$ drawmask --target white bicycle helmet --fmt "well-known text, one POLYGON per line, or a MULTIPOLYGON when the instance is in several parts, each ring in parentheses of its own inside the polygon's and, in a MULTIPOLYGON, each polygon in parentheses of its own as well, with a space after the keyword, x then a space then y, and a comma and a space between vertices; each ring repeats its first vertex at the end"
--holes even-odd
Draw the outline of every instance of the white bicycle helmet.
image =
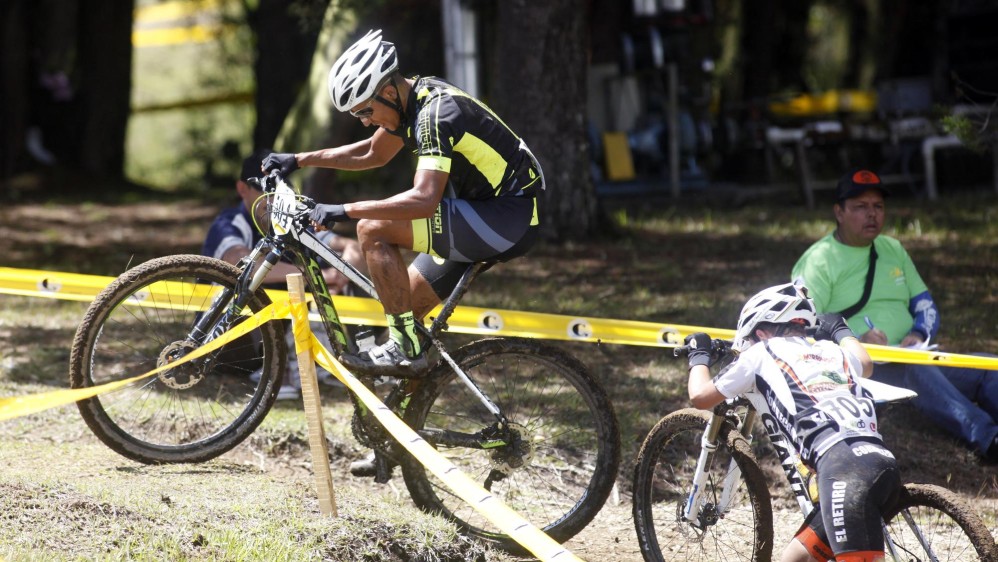
POLYGON ((817 322, 817 313, 813 302, 807 295, 806 287, 793 283, 789 283, 768 288, 758 293, 747 301, 740 314, 735 338, 733 344, 733 349, 740 353, 752 346, 756 326, 761 323, 771 323, 778 324, 794 322, 806 328, 814 327, 817 322))
POLYGON ((382 40, 381 30, 371 30, 346 50, 332 66, 329 72, 327 84, 330 97, 337 110, 345 112, 360 103, 373 97, 378 87, 390 74, 398 69, 398 61, 394 44, 382 40))

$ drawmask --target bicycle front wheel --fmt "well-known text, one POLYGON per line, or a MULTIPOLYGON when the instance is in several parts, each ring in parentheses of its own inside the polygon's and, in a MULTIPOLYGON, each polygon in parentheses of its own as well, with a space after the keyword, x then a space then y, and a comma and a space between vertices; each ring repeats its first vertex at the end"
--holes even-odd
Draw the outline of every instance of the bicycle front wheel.
MULTIPOLYGON (((581 362, 554 347, 534 340, 506 338, 478 340, 457 350, 453 357, 463 370, 501 410, 510 423, 498 443, 483 448, 436 445, 438 450, 470 477, 558 542, 566 541, 585 527, 602 507, 615 482, 620 460, 619 431, 614 411, 602 387, 595 381, 581 362)), ((405 420, 415 430, 443 431, 483 439, 496 424, 496 418, 445 363, 440 363, 405 411, 405 420)), ((467 533, 490 542, 512 553, 527 554, 518 544, 460 498, 408 454, 403 460, 404 479, 414 501, 422 509, 449 517, 467 533)))
MULTIPOLYGON (((286 358, 282 325, 269 321, 216 352, 78 403, 83 419, 100 440, 116 452, 143 463, 199 462, 214 458, 236 446, 259 425, 276 398, 286 358)), ((214 259, 190 254, 155 259, 128 270, 102 291, 92 303, 76 333, 71 353, 70 383, 73 388, 91 387, 132 377, 171 362, 193 351, 200 345, 188 337, 196 321, 209 309, 220 290, 234 288, 239 271, 233 265, 214 259)), ((270 301, 262 289, 251 298, 247 308, 255 312, 265 307, 270 301)), ((216 302, 215 310, 224 310, 229 302, 216 302)))
POLYGON ((765 478, 746 440, 729 424, 725 423, 718 437, 718 445, 706 470, 708 474, 700 496, 702 507, 694 520, 684 520, 683 513, 691 492, 703 435, 712 413, 694 409, 685 409, 664 416, 649 433, 639 450, 633 478, 633 514, 640 547, 646 561, 662 562, 676 560, 713 562, 731 560, 770 560, 773 546, 770 496, 765 478))
POLYGON ((991 562, 998 561, 998 552, 994 539, 981 519, 957 496, 948 490, 934 485, 906 484, 902 490, 898 503, 885 518, 886 523, 885 552, 886 560, 939 562, 974 561, 991 562))

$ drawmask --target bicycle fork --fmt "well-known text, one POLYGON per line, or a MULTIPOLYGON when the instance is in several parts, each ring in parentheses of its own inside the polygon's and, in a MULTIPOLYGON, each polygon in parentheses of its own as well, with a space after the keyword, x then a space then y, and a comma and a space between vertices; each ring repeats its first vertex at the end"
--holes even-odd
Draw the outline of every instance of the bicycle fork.
POLYGON ((199 345, 210 342, 230 327, 237 317, 241 317, 243 309, 257 289, 261 286, 266 275, 281 257, 281 251, 276 248, 272 249, 255 272, 253 265, 261 251, 259 246, 248 256, 243 258, 238 265, 242 272, 237 281, 235 288, 225 288, 216 295, 205 313, 200 316, 188 335, 188 340, 199 345), (235 295, 235 300, 229 302, 235 295))
MULTIPOLYGON (((721 495, 712 511, 706 511, 702 493, 708 482, 713 454, 717 451, 719 434, 727 418, 722 414, 715 412, 708 423, 701 440, 701 447, 690 493, 683 510, 683 519, 698 529, 702 529, 714 524, 726 514, 741 479, 741 472, 734 458, 730 460, 721 485, 721 495)), ((738 429, 746 438, 751 438, 751 430, 755 412, 750 410, 738 429)))
POLYGON ((724 416, 715 412, 712 416, 701 439, 701 445, 690 494, 686 502, 682 515, 683 519, 689 522, 695 527, 702 529, 714 522, 701 511, 702 493, 708 480, 712 457, 718 446, 718 436, 725 420, 724 416))

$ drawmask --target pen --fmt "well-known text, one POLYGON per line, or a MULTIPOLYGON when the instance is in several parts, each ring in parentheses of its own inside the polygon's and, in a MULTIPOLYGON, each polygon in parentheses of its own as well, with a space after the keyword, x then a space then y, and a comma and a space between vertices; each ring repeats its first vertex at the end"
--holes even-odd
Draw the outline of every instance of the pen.
POLYGON ((869 316, 864 316, 864 320, 869 329, 871 330, 875 329, 875 327, 869 316))

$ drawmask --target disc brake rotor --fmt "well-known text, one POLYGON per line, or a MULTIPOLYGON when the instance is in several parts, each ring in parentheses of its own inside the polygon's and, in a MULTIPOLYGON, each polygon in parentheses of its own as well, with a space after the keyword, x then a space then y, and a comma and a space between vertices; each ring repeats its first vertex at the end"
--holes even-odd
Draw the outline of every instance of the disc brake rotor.
MULTIPOLYGON (((175 368, 159 373, 158 377, 161 382, 170 388, 181 390, 191 388, 204 378, 204 372, 193 362, 187 362, 175 368)), ((157 362, 157 367, 167 366, 197 348, 195 343, 187 341, 176 341, 166 346, 159 355, 157 362)))
POLYGON ((534 450, 531 437, 526 427, 511 422, 508 429, 508 444, 496 448, 491 455, 491 468, 507 475, 518 469, 524 468, 530 464, 533 458, 534 450))

